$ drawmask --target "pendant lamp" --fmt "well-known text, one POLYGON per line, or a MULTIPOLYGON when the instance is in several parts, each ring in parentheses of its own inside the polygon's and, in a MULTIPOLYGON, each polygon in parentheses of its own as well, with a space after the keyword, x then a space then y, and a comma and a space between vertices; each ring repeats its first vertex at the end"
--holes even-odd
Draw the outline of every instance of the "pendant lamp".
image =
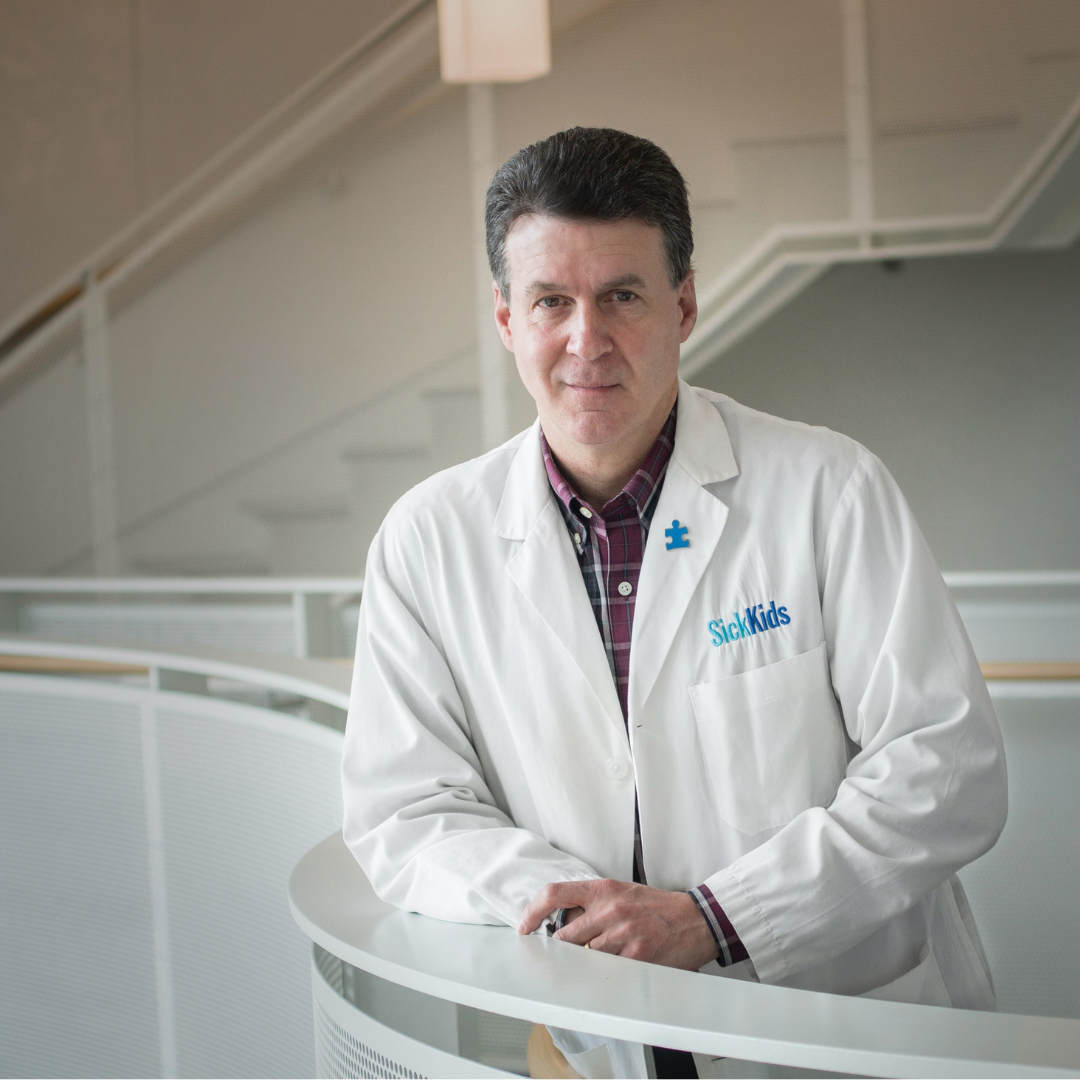
POLYGON ((548 74, 551 68, 548 0, 438 0, 438 13, 442 79, 452 83, 479 83, 524 81, 548 74))

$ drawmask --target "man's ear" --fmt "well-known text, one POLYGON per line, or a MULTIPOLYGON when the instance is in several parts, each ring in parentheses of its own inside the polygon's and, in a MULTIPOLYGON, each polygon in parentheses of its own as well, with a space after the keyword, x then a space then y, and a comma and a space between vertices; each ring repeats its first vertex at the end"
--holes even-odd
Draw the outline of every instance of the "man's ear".
POLYGON ((493 280, 492 284, 494 303, 494 315, 497 328, 504 347, 510 352, 514 352, 512 333, 510 327, 510 310, 508 300, 503 295, 498 283, 493 280))
POLYGON ((695 326, 698 315, 698 308, 694 276, 692 269, 680 286, 678 292, 678 303, 680 314, 680 343, 685 342, 695 326))

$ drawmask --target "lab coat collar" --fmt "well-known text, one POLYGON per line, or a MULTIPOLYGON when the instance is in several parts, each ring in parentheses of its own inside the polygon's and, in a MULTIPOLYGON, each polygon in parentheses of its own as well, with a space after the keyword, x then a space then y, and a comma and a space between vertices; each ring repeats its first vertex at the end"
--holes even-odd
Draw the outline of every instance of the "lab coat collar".
MULTIPOLYGON (((680 378, 678 394, 678 414, 673 458, 679 462, 693 481, 702 486, 729 479, 738 474, 738 468, 724 421, 710 399, 720 400, 720 396, 697 390, 680 378)), ((539 418, 521 441, 510 467, 493 527, 495 533, 505 539, 524 540, 552 501, 549 483, 544 465, 540 440, 539 418)))
POLYGON ((730 479, 737 475, 739 471, 725 423, 712 401, 724 400, 721 396, 689 386, 684 380, 679 379, 678 418, 673 456, 680 462, 690 478, 702 486, 730 479))
POLYGON ((552 498, 543 459, 540 437, 540 422, 538 418, 521 441, 511 463, 492 530, 498 535, 509 540, 524 540, 542 515, 552 498))

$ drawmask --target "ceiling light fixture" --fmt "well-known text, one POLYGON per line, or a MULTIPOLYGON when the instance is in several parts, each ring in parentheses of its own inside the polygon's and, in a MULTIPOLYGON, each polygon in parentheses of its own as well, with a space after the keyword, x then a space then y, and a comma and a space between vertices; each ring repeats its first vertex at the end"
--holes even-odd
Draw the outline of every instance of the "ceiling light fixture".
POLYGON ((551 68, 548 0, 438 0, 438 12, 442 79, 448 83, 518 82, 549 74, 551 68))

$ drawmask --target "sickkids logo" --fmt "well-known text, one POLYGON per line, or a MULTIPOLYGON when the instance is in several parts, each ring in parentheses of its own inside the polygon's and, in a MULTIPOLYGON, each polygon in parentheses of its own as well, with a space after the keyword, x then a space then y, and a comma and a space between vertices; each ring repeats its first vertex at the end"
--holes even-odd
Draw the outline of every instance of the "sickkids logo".
POLYGON ((721 618, 712 620, 707 624, 713 646, 717 647, 789 624, 791 619, 785 606, 778 606, 771 600, 768 609, 762 604, 745 608, 743 613, 736 611, 732 617, 734 621, 725 623, 721 618))

